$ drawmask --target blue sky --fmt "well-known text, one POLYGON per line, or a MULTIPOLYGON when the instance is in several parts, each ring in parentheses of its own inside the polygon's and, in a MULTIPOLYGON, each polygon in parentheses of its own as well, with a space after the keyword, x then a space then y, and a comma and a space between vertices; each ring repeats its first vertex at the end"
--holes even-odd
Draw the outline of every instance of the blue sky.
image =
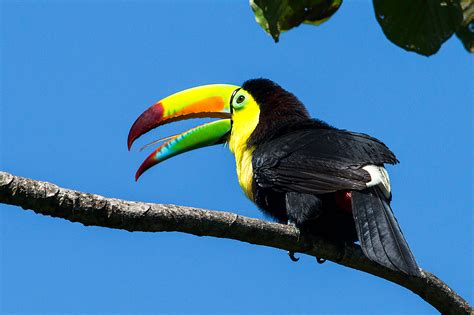
MULTIPOLYGON (((233 156, 221 145, 196 151, 169 160, 149 171, 136 184, 132 176, 148 152, 126 151, 126 135, 135 118, 155 101, 171 93, 197 85, 213 83, 239 84, 248 78, 269 77, 297 95, 305 103, 312 115, 341 128, 368 133, 386 142, 402 163, 389 169, 394 190, 393 209, 420 265, 441 278, 473 303, 472 120, 474 62, 454 37, 435 56, 428 58, 404 51, 386 40, 375 19, 370 1, 345 2, 338 13, 322 27, 303 26, 282 35, 278 45, 256 24, 247 2, 229 1, 183 2, 119 1, 3 1, 1 7, 0 169, 22 176, 53 182, 61 186, 117 198, 184 205, 236 212, 250 217, 263 218, 254 205, 244 197, 237 182, 233 156)), ((416 313, 436 314, 435 310, 409 291, 378 278, 328 262, 321 266, 308 256, 293 264, 283 251, 223 239, 203 238, 177 233, 136 233, 82 225, 39 215, 10 206, 0 205, 0 314, 116 313, 125 314, 169 313, 217 314, 416 313)), ((138 145, 197 125, 196 120, 169 125, 146 136, 138 145)))

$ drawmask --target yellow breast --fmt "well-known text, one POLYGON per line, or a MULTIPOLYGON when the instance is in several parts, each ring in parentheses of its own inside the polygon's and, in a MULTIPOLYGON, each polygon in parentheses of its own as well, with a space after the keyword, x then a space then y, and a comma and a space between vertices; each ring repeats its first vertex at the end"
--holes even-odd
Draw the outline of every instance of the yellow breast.
POLYGON ((236 167, 239 183, 244 192, 249 199, 253 200, 252 186, 253 180, 253 176, 252 157, 253 149, 247 149, 241 154, 236 155, 236 167))
POLYGON ((255 148, 248 148, 247 143, 248 135, 245 135, 245 132, 239 132, 238 128, 235 128, 235 124, 234 124, 229 143, 229 147, 232 153, 234 154, 236 163, 236 169, 239 183, 244 192, 249 199, 253 200, 252 189, 253 175, 252 158, 252 154, 255 148))

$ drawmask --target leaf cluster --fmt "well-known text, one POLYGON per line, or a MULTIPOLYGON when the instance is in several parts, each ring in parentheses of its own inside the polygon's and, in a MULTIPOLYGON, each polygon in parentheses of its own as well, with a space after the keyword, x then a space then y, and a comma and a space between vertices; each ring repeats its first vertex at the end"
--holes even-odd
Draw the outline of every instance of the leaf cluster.
MULTIPOLYGON (((474 53, 474 0, 373 0, 375 16, 385 35, 392 43, 408 51, 412 51, 422 55, 429 56, 435 54, 441 47, 455 32, 468 52, 474 53)), ((256 20, 265 31, 272 36, 275 42, 279 41, 280 33, 287 31, 302 24, 320 25, 331 18, 339 10, 343 0, 284 0, 280 1, 264 0, 251 0, 250 5, 255 15, 256 20)))

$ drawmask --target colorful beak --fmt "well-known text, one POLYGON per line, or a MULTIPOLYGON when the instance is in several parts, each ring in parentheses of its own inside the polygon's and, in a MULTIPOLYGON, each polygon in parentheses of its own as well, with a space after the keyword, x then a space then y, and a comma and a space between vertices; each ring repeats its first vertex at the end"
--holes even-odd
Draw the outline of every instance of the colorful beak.
MULTIPOLYGON (((182 91, 167 97, 159 101, 140 115, 131 128, 128 137, 128 149, 130 149, 134 141, 142 135, 155 128, 170 122, 193 118, 209 117, 214 118, 230 118, 230 100, 233 92, 240 87, 232 85, 215 84, 197 87, 182 91)), ((153 152, 142 164, 138 170, 135 177, 136 181, 147 169, 169 158, 188 151, 207 146, 224 143, 231 128, 231 123, 230 119, 225 119, 204 124, 172 137, 153 152)))

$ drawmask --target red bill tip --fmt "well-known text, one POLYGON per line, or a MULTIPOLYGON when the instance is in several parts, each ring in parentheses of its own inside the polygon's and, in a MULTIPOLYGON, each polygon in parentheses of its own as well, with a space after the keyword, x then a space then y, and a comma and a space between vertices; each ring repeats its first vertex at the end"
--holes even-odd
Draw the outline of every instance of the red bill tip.
POLYGON ((157 163, 155 155, 157 151, 161 150, 161 146, 158 148, 147 157, 140 166, 135 175, 135 181, 138 181, 139 177, 146 171, 157 163))
POLYGON ((156 103, 150 107, 144 112, 139 116, 132 126, 129 132, 127 144, 128 144, 128 150, 130 150, 132 145, 135 140, 145 133, 158 126, 162 120, 164 111, 162 103, 156 103))

